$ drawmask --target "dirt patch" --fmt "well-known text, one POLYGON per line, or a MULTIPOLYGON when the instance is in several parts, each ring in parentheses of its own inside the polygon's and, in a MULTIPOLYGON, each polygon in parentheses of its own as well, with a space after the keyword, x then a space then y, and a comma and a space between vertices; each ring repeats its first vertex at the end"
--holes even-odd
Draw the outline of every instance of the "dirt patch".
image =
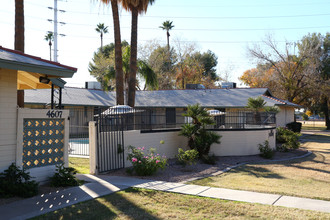
POLYGON ((249 163, 270 162, 278 160, 294 158, 295 157, 301 156, 307 153, 307 151, 302 149, 298 149, 287 152, 276 152, 274 156, 271 160, 262 158, 258 155, 248 156, 235 156, 217 157, 217 161, 215 165, 210 165, 198 162, 194 165, 184 167, 181 165, 179 165, 175 159, 171 159, 168 161, 168 165, 165 169, 160 171, 156 174, 152 176, 146 176, 146 177, 130 175, 126 172, 126 169, 122 169, 111 172, 105 175, 120 176, 129 176, 143 179, 147 179, 160 181, 177 182, 182 182, 186 181, 190 179, 201 177, 206 177, 230 167, 243 163, 249 163))

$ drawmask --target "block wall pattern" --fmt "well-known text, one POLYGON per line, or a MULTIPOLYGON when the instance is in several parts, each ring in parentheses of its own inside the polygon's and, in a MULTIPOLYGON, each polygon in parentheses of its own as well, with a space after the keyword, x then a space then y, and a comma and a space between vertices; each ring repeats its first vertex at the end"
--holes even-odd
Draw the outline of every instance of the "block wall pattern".
POLYGON ((39 167, 64 163, 64 127, 65 123, 64 119, 24 119, 23 138, 23 168, 28 168, 39 167))

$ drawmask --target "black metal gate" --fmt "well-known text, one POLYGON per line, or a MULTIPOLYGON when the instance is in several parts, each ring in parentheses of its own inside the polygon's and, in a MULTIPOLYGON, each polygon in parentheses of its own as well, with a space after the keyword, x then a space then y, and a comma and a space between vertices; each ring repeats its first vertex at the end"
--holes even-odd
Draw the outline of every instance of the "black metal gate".
POLYGON ((124 142, 123 129, 125 121, 123 115, 118 113, 119 114, 109 114, 105 111, 102 112, 100 111, 95 118, 97 122, 97 154, 98 158, 97 163, 98 172, 101 173, 107 172, 113 170, 119 169, 125 167, 124 148, 124 142))

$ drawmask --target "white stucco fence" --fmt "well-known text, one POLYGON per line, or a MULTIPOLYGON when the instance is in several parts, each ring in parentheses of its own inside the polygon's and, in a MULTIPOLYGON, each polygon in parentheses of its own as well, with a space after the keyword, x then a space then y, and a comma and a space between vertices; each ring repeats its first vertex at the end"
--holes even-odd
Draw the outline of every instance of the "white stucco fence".
MULTIPOLYGON (((275 128, 264 128, 262 129, 238 130, 229 130, 217 131, 215 132, 222 136, 220 144, 214 144, 211 146, 210 153, 216 156, 240 156, 255 155, 260 153, 258 145, 265 142, 265 140, 269 140, 269 146, 274 150, 276 146, 275 134, 276 130, 275 128)), ((125 159, 127 158, 128 150, 128 146, 143 147, 146 149, 155 148, 160 155, 166 155, 167 158, 174 158, 178 152, 178 148, 188 149, 187 146, 187 138, 179 135, 179 131, 162 131, 142 132, 138 130, 134 130, 132 131, 124 131, 125 159), (164 144, 159 143, 164 140, 164 144)), ((96 155, 91 152, 95 152, 96 143, 95 130, 92 125, 90 128, 95 131, 90 133, 90 150, 91 154, 90 157, 91 165, 90 169, 92 174, 96 172, 96 155)), ((126 160, 125 163, 125 167, 131 166, 131 162, 126 160)))

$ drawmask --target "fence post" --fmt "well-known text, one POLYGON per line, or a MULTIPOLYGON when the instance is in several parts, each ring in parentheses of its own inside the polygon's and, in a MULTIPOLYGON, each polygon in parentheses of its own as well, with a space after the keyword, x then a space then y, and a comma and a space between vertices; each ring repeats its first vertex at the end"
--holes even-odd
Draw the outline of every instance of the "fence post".
POLYGON ((90 162, 90 174, 96 175, 98 174, 97 163, 98 159, 97 150, 97 139, 96 122, 94 121, 90 121, 89 124, 89 150, 90 156, 89 154, 90 162))

